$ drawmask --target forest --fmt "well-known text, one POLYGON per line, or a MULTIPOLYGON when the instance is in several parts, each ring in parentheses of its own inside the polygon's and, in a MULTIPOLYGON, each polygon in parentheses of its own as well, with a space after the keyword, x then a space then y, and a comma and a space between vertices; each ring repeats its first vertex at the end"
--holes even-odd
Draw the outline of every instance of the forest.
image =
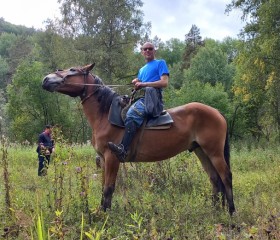
POLYGON ((45 124, 53 124, 61 127, 64 135, 71 142, 83 143, 91 139, 91 131, 81 111, 79 99, 72 99, 59 95, 53 95, 41 89, 41 84, 43 76, 58 69, 62 69, 89 64, 95 62, 94 74, 98 75, 105 84, 125 85, 114 89, 117 93, 130 94, 131 90, 127 86, 144 63, 138 47, 145 41, 152 41, 157 47, 157 58, 165 59, 170 70, 170 85, 164 93, 165 108, 167 108, 195 101, 201 102, 215 107, 227 117, 231 139, 235 140, 273 142, 279 142, 280 113, 279 84, 279 5, 277 1, 232 1, 225 10, 230 13, 233 8, 241 9, 243 13, 242 19, 247 23, 241 31, 238 40, 228 37, 221 41, 210 39, 201 39, 199 26, 193 25, 182 41, 176 38, 163 42, 159 37, 149 38, 151 23, 144 23, 141 8, 141 1, 106 1, 101 5, 96 1, 67 1, 61 3, 61 20, 47 20, 45 31, 16 26, 0 18, 0 97, 1 131, 13 142, 25 142, 33 143, 45 124), (86 9, 92 9, 89 13, 86 9))
POLYGON ((163 42, 159 36, 150 39, 151 22, 143 22, 142 0, 103 0, 101 5, 98 0, 60 0, 61 19, 48 19, 44 30, 15 25, 0 17, 0 151, 1 173, 0 198, 4 203, 0 210, 2 236, 10 239, 198 239, 279 239, 279 175, 280 105, 280 5, 278 0, 261 1, 232 0, 225 10, 229 15, 235 8, 242 12, 242 20, 246 23, 237 38, 227 37, 220 41, 201 37, 199 27, 193 23, 183 40, 172 38, 163 42), (140 53, 140 45, 147 41, 152 42, 157 49, 156 57, 167 62, 170 72, 169 85, 163 92, 165 109, 193 102, 200 102, 216 108, 226 117, 232 150, 234 184, 238 213, 232 219, 225 213, 219 215, 208 203, 211 193, 207 178, 196 158, 188 153, 182 153, 170 161, 148 165, 124 165, 120 171, 112 212, 104 213, 98 210, 101 187, 97 180, 102 174, 94 161, 96 154, 90 144, 92 132, 82 110, 80 99, 42 90, 43 77, 58 69, 64 69, 95 63, 93 73, 99 76, 106 85, 114 85, 113 90, 120 94, 131 94, 131 88, 129 84, 145 61, 140 53), (40 183, 36 178, 37 161, 35 151, 38 135, 46 124, 54 125, 57 132, 56 139, 58 148, 46 177, 40 183), (124 222, 123 227, 117 224, 124 222))

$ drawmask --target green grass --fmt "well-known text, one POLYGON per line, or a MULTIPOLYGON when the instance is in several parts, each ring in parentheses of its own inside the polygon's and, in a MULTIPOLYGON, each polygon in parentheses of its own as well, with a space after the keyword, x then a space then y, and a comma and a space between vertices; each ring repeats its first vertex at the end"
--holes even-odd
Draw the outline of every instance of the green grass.
POLYGON ((38 160, 35 146, 21 146, 17 145, 9 146, 7 160, 0 154, 1 166, 4 160, 8 163, 9 178, 8 182, 11 199, 11 212, 6 209, 3 171, 1 167, 0 202, 0 234, 9 239, 112 239, 171 239, 280 239, 280 147, 264 149, 248 149, 244 147, 232 147, 231 156, 235 202, 237 211, 232 218, 225 210, 213 208, 211 204, 211 185, 197 158, 193 154, 183 153, 169 160, 158 163, 148 163, 126 164, 121 166, 113 199, 111 210, 105 213, 98 210, 101 198, 101 170, 96 168, 95 161, 95 152, 91 146, 57 144, 56 151, 48 171, 48 175, 44 177, 37 177, 38 160))

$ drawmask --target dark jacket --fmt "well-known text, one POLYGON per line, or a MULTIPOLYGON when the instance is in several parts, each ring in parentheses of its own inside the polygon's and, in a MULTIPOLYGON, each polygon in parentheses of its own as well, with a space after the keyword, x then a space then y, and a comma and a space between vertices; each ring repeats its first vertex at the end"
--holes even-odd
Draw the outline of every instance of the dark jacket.
POLYGON ((162 90, 157 88, 151 87, 146 87, 145 90, 145 110, 148 116, 152 117, 156 117, 160 116, 160 115, 163 110, 162 91, 162 90))
POLYGON ((36 150, 38 154, 39 153, 41 152, 41 146, 45 147, 51 154, 52 152, 52 150, 54 146, 54 142, 51 137, 51 135, 44 132, 40 134, 38 138, 38 145, 36 150))

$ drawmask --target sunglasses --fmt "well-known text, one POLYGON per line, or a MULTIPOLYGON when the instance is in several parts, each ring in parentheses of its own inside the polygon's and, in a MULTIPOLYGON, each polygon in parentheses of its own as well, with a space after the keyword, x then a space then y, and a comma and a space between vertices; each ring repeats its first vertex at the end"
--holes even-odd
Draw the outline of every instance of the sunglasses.
POLYGON ((151 47, 147 47, 149 48, 142 48, 143 51, 148 51, 146 50, 152 51, 155 49, 151 47))

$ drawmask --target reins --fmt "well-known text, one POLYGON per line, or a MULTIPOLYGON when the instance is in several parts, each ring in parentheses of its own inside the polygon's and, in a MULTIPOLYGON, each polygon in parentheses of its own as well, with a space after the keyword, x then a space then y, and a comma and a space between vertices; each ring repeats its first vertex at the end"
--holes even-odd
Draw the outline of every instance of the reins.
POLYGON ((64 83, 70 85, 75 85, 90 86, 106 86, 110 88, 116 87, 120 87, 132 85, 131 83, 127 84, 119 85, 113 85, 97 84, 93 84, 87 83, 89 84, 83 83, 64 83))
POLYGON ((98 77, 94 75, 87 71, 77 70, 80 72, 77 74, 68 74, 64 76, 61 74, 59 70, 58 70, 54 73, 56 74, 60 77, 62 78, 64 84, 67 85, 76 85, 82 86, 84 87, 82 91, 81 98, 81 105, 98 91, 100 87, 116 88, 117 87, 131 86, 132 84, 133 83, 123 84, 116 84, 108 85, 97 83, 86 83, 89 81, 87 80, 89 76, 93 77, 94 81, 98 77), (77 75, 82 75, 84 79, 84 83, 70 83, 66 82, 66 80, 68 77, 75 76, 79 76, 77 75), (88 89, 87 86, 97 86, 97 88, 93 90, 94 91, 88 94, 88 92, 87 94, 88 89))

